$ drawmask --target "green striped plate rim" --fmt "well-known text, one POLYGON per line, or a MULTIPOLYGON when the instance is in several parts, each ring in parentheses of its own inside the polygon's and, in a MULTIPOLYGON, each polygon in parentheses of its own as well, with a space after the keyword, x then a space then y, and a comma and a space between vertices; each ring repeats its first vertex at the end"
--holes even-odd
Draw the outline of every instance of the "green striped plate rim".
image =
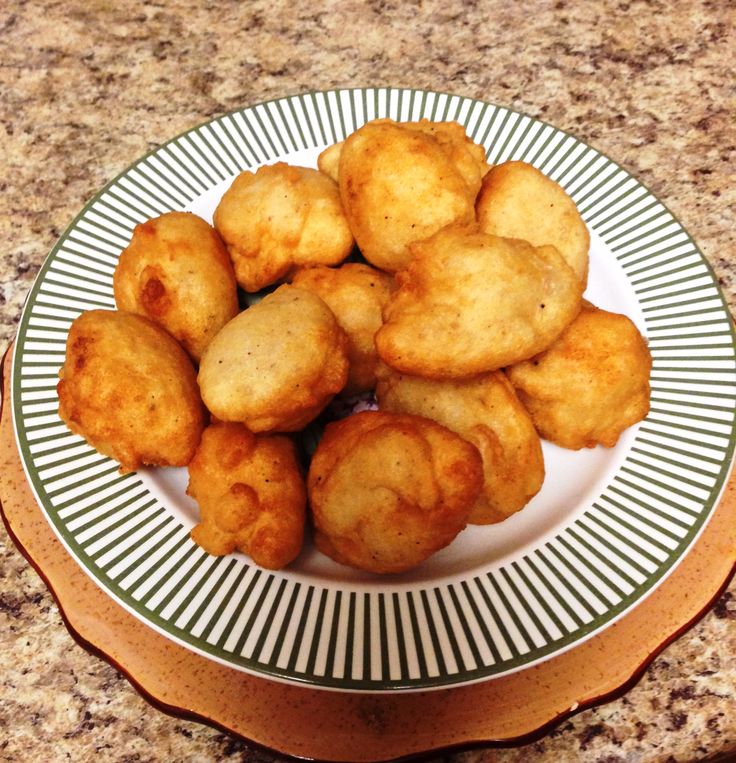
POLYGON ((28 479, 50 524, 81 567, 110 596, 151 627, 202 655, 251 673, 322 688, 377 692, 445 687, 503 675, 563 652, 609 625, 646 596, 682 560, 717 504, 733 457, 736 368, 732 322, 712 271, 690 236, 660 201, 615 162, 566 132, 508 108, 460 96, 411 89, 363 88, 299 94, 231 112, 190 130, 149 152, 107 185, 86 205, 52 249, 31 291, 21 319, 15 349, 11 391, 17 440, 28 479), (563 186, 576 202, 592 234, 589 297, 597 305, 629 314, 647 337, 653 357, 651 414, 625 434, 615 448, 573 453, 544 443, 548 476, 541 492, 524 510, 499 526, 472 528, 413 573, 377 579, 334 565, 309 547, 290 569, 274 573, 257 568, 244 555, 211 558, 188 539, 197 512, 184 494, 185 470, 145 470, 121 476, 115 465, 68 431, 57 415, 56 384, 70 322, 86 309, 114 307, 111 274, 135 224, 169 210, 186 209, 208 216, 236 173, 279 160, 314 166, 320 149, 341 139, 369 119, 386 116, 401 120, 456 120, 485 148, 491 164, 515 158, 530 162, 563 186))

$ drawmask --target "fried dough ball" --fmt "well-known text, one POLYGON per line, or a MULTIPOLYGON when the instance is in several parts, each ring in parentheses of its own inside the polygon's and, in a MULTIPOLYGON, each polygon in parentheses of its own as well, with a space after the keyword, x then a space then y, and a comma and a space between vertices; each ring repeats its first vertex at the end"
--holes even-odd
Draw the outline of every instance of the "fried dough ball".
POLYGON ((582 284, 553 246, 535 247, 522 240, 501 238, 480 232, 473 227, 454 226, 443 229, 427 240, 411 246, 413 258, 407 269, 396 276, 398 288, 384 310, 384 324, 375 337, 379 357, 392 368, 409 374, 432 378, 457 378, 493 370, 529 358, 549 346, 577 314, 580 308, 582 284))
POLYGON ((524 239, 535 246, 554 245, 577 275, 584 286, 587 282, 590 238, 588 230, 574 203, 561 186, 528 163, 517 161, 510 161, 494 167, 486 174, 476 205, 477 215, 481 230, 498 236, 524 239))
POLYGON ((451 542, 466 525, 469 512, 482 486, 482 463, 477 448, 435 422, 418 416, 371 411, 365 411, 328 425, 312 459, 307 482, 314 523, 317 548, 338 562, 376 573, 402 572, 417 565, 451 542))
POLYGON ((204 412, 196 382, 196 373, 190 359, 178 343, 158 325, 146 318, 131 313, 105 310, 92 310, 81 315, 72 323, 67 340, 65 360, 57 387, 59 399, 59 416, 73 432, 80 435, 99 452, 120 462, 120 473, 132 471, 144 465, 185 466, 193 456, 204 427, 204 412))
POLYGON ((501 370, 460 380, 433 380, 396 373, 384 365, 380 368, 376 395, 381 410, 414 414, 430 418, 455 432, 478 448, 483 461, 484 482, 482 491, 472 507, 468 521, 472 524, 488 524, 502 521, 525 506, 542 486, 545 474, 541 443, 530 416, 518 399, 513 388, 501 370))
POLYGON ((322 411, 334 394, 343 389, 348 375, 347 338, 327 305, 314 293, 285 284, 231 320, 212 340, 201 361, 198 379, 203 400, 208 408, 219 420, 244 423, 252 432, 278 431, 287 432, 300 430, 322 411))
POLYGON ((372 390, 375 386, 376 380, 375 371, 378 360, 374 339, 375 334, 382 324, 382 309, 389 299, 393 286, 393 279, 384 273, 362 263, 347 263, 336 269, 321 267, 298 271, 291 281, 293 285, 312 292, 322 298, 332 311, 348 338, 349 375, 343 392, 350 394, 372 390))
POLYGON ((317 160, 317 164, 319 171, 326 175, 335 182, 338 183, 339 173, 339 164, 344 140, 329 146, 320 153, 317 160))
POLYGON ((474 195, 480 191, 482 179, 491 167, 487 162, 485 149, 480 145, 473 142, 467 135, 464 128, 458 122, 433 122, 425 118, 417 122, 402 123, 407 127, 431 135, 436 139, 463 177, 474 195))
POLYGON ((157 322, 179 341, 195 361, 199 361, 206 345, 222 326, 238 313, 237 286, 229 256, 220 237, 208 223, 191 213, 169 212, 135 227, 131 242, 121 255, 113 277, 114 296, 118 309, 143 315, 157 322))
MULTIPOLYGON (((425 118, 417 122, 396 122, 390 119, 375 119, 370 124, 392 124, 431 135, 437 140, 443 150, 461 174, 475 195, 480 190, 482 178, 490 168, 486 160, 485 149, 471 140, 467 135, 463 127, 458 122, 433 122, 425 118)), ((339 177, 339 162, 344 140, 327 148, 318 156, 318 168, 337 182, 339 177)))
POLYGON ((220 556, 238 550, 250 556, 257 565, 270 569, 280 569, 295 559, 302 547, 306 509, 306 490, 293 442, 285 435, 255 435, 241 424, 217 422, 206 428, 199 446, 189 466, 189 481, 187 492, 200 506, 200 521, 191 532, 192 539, 208 553, 220 556))
POLYGON ((645 341, 632 321, 626 316, 601 310, 586 302, 577 318, 548 350, 529 360, 508 368, 508 375, 520 398, 529 411, 541 436, 563 447, 575 450, 600 444, 612 448, 624 430, 645 417, 649 411, 651 356, 645 341))
POLYGON ((293 166, 280 162, 273 165, 262 166, 254 173, 245 171, 238 175, 223 196, 214 214, 214 225, 224 240, 233 263, 237 281, 247 292, 254 292, 283 279, 294 266, 333 265, 342 262, 352 250, 354 241, 343 212, 337 184, 316 169, 293 166))
POLYGON ((345 213, 356 241, 365 259, 380 269, 395 272, 407 266, 410 258, 409 244, 426 238, 445 226, 454 223, 469 223, 475 220, 474 206, 477 188, 469 184, 436 137, 420 130, 408 129, 397 123, 379 122, 366 124, 346 139, 341 151, 339 165, 339 187, 345 213))

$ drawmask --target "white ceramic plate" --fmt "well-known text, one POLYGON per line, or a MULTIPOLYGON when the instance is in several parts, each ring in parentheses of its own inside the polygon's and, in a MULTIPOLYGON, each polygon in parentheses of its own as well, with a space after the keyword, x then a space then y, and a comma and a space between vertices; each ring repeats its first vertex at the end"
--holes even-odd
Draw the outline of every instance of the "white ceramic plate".
POLYGON ((51 252, 31 292, 22 317, 15 347, 12 388, 17 440, 28 478, 51 525, 79 564, 111 597, 152 627, 201 654, 249 672, 316 687, 363 691, 389 691, 443 687, 505 674, 558 654, 612 623, 651 591, 683 558, 716 505, 733 455, 736 355, 730 318, 712 272, 688 234, 657 199, 614 162, 570 135, 515 111, 466 98, 416 90, 356 89, 292 96, 236 111, 191 130, 147 154, 104 188, 80 213, 51 252), (71 320, 89 308, 114 308, 111 274, 135 224, 172 209, 192 210, 208 219, 236 173, 278 160, 315 167, 318 153, 370 119, 384 116, 400 120, 457 120, 487 151, 491 164, 514 158, 529 161, 562 185, 575 200, 591 232, 590 279, 586 297, 599 306, 629 315, 648 339, 654 358, 651 413, 642 424, 627 431, 615 448, 572 452, 544 443, 547 477, 541 493, 522 511, 499 526, 469 527, 447 548, 405 576, 373 577, 335 564, 308 547, 288 570, 273 573, 257 568, 242 554, 217 559, 200 550, 187 536, 197 517, 195 505, 185 496, 186 470, 144 470, 121 477, 115 464, 70 433, 57 416, 56 383, 71 320))

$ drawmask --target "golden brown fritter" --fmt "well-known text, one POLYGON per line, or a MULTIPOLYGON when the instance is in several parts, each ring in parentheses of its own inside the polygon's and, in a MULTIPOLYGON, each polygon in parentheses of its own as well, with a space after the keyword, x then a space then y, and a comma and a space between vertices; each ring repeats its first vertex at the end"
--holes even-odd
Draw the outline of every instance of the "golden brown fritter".
POLYGON ((407 269, 396 275, 397 288, 384 311, 384 324, 375 337, 379 357, 391 367, 402 372, 430 378, 456 378, 494 370, 530 357, 549 346, 572 320, 580 309, 582 286, 574 273, 553 246, 536 247, 517 239, 506 239, 479 232, 475 227, 447 227, 412 247, 413 258, 407 269))
POLYGON ((159 326, 148 319, 131 313, 103 310, 94 310, 82 314, 73 322, 68 336, 65 360, 58 385, 59 415, 71 430, 85 438, 96 450, 120 462, 122 472, 129 472, 143 465, 184 466, 189 462, 198 444, 204 425, 204 412, 196 382, 196 373, 190 359, 178 343, 159 326))
POLYGON ((583 284, 587 282, 590 236, 587 228, 574 203, 561 186, 531 165, 520 161, 510 161, 494 167, 486 174, 477 202, 477 215, 481 230, 498 236, 523 239, 536 246, 553 245, 576 273, 583 284))
POLYGON ((376 573, 400 572, 414 567, 451 542, 466 525, 469 512, 482 486, 482 464, 477 449, 454 433, 427 418, 405 414, 365 411, 328 425, 312 459, 308 477, 308 491, 315 529, 315 543, 320 550, 338 562, 376 573))
POLYGON ((347 138, 341 150, 339 164, 339 187, 344 209, 352 232, 363 255, 372 265, 389 272, 395 272, 407 266, 410 257, 409 244, 426 238, 445 226, 454 223, 472 223, 475 219, 474 206, 477 188, 469 185, 465 177, 448 155, 438 139, 426 132, 407 128, 397 123, 376 122, 366 124, 347 138))
MULTIPOLYGON (((467 135, 464 128, 458 122, 434 122, 425 118, 417 122, 397 122, 391 119, 383 118, 370 121, 370 124, 391 124, 430 135, 436 139, 442 149, 463 177, 472 193, 476 196, 480 189, 482 179, 490 167, 486 160, 485 149, 471 140, 467 135)), ((344 140, 326 148, 318 157, 318 168, 337 182, 339 177, 339 162, 344 140)))
POLYGON ((483 460, 484 481, 482 490, 470 512, 469 524, 485 524, 499 522, 523 508, 541 488, 545 474, 541 443, 529 414, 520 402, 503 372, 498 371, 458 380, 433 380, 397 373, 384 365, 380 368, 376 395, 381 410, 414 414, 429 418, 455 432, 477 447, 483 460))
POLYGON ((623 315, 601 310, 586 302, 577 318, 548 350, 527 361, 507 368, 508 376, 521 400, 530 413, 537 429, 542 437, 563 447, 575 450, 600 444, 612 448, 624 430, 645 417, 649 410, 651 357, 646 342, 630 319, 623 315))
POLYGON ((382 324, 382 310, 389 298, 393 287, 393 279, 384 273, 362 263, 347 263, 337 268, 319 267, 298 271, 291 281, 293 285, 312 292, 324 300, 333 313, 348 339, 349 375, 344 391, 347 395, 374 389, 376 381, 375 371, 378 360, 374 339, 375 334, 382 324))
POLYGON ((252 432, 299 430, 320 413, 334 395, 343 389, 348 375, 347 338, 327 305, 314 293, 289 285, 284 285, 231 320, 212 340, 201 361, 198 380, 205 405, 219 420, 244 423, 252 432))
POLYGON ((218 422, 207 427, 194 457, 189 465, 189 482, 187 492, 200 506, 200 521, 191 532, 192 539, 211 555, 224 555, 238 550, 250 556, 257 565, 270 569, 280 569, 295 559, 302 547, 306 510, 306 490, 293 442, 287 436, 254 434, 241 424, 218 422))
POLYGON ((221 239, 212 226, 192 213, 169 212, 135 227, 131 242, 121 255, 113 277, 114 294, 118 309, 143 315, 157 322, 179 341, 195 361, 199 361, 206 346, 219 329, 238 312, 237 286, 229 256, 221 239))
POLYGON ((247 292, 254 292, 283 279, 293 267, 337 264, 343 261, 352 250, 354 241, 344 215, 336 183, 316 169, 293 166, 280 162, 273 165, 262 166, 254 173, 245 171, 238 175, 223 196, 214 214, 214 224, 224 241, 233 263, 237 281, 247 292))
POLYGON ((330 145, 319 154, 317 161, 319 171, 326 175, 335 182, 338 183, 339 173, 339 163, 344 141, 330 145))
POLYGON ((425 118, 417 122, 401 123, 405 127, 429 134, 437 140, 444 151, 464 178, 471 192, 475 196, 480 191, 482 180, 491 167, 487 162, 485 149, 480 145, 473 142, 467 135, 464 128, 458 122, 433 122, 425 118))

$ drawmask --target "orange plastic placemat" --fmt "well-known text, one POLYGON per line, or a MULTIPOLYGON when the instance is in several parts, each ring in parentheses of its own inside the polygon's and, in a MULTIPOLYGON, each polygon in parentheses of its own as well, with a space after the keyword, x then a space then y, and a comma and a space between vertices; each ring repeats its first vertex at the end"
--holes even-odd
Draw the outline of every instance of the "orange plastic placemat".
POLYGON ((0 497, 4 521, 14 541, 42 577, 56 599, 69 630, 82 645, 116 665, 147 699, 166 712, 207 722, 284 755, 333 761, 380 761, 467 745, 520 743, 542 733, 573 712, 624 692, 639 676, 656 654, 706 612, 730 578, 736 563, 736 488, 732 473, 720 503, 698 541, 676 569, 645 601, 605 631, 563 654, 515 674, 462 687, 412 693, 362 694, 321 690, 266 680, 216 663, 168 640, 122 609, 90 579, 60 543, 37 504, 25 477, 14 438, 9 387, 11 352, 3 361, 3 404, 0 419, 0 497))

